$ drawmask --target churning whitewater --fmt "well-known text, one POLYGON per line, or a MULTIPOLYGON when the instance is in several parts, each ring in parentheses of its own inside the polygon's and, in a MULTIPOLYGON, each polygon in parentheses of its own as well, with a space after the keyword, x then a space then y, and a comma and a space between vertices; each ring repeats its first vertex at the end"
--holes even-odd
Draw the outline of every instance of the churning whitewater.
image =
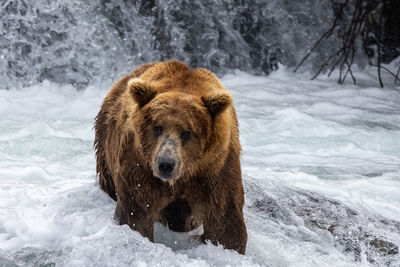
POLYGON ((111 81, 79 91, 70 86, 62 86, 46 81, 28 88, 0 91, 0 266, 37 266, 43 264, 64 266, 305 266, 400 265, 400 87, 376 88, 376 79, 367 72, 358 73, 359 85, 338 85, 335 81, 322 78, 311 82, 306 75, 293 75, 282 68, 268 77, 256 77, 240 72, 223 77, 222 82, 233 95, 239 119, 243 151, 242 166, 246 201, 244 211, 249 237, 245 256, 208 244, 200 244, 169 232, 162 244, 152 243, 126 226, 118 226, 113 220, 115 203, 101 191, 96 183, 93 143, 93 123, 102 101, 111 85, 111 81))

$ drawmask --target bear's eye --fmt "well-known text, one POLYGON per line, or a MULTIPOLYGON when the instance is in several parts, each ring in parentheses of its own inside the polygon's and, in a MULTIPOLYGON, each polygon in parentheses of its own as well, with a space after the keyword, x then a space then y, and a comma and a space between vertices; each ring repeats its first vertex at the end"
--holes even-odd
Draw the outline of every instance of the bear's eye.
POLYGON ((182 140, 182 145, 183 145, 190 140, 191 136, 191 132, 189 131, 183 131, 180 136, 181 142, 182 140))
POLYGON ((160 136, 162 133, 162 127, 157 125, 158 126, 154 126, 153 128, 153 132, 156 137, 160 136))

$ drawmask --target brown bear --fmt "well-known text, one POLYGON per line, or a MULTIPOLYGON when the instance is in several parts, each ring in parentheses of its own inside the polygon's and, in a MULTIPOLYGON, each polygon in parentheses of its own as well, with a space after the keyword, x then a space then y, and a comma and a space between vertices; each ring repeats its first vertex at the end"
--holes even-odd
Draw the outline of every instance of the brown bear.
POLYGON ((183 232, 190 231, 203 224, 202 241, 210 240, 214 244, 221 244, 226 248, 245 254, 247 235, 243 214, 244 195, 239 157, 241 149, 239 141, 237 119, 231 96, 212 72, 205 69, 189 69, 187 65, 179 61, 169 61, 142 65, 130 74, 121 78, 112 88, 106 97, 96 118, 95 129, 96 168, 101 189, 116 201, 115 217, 120 224, 126 224, 153 242, 153 226, 155 222, 160 222, 174 231, 183 232))

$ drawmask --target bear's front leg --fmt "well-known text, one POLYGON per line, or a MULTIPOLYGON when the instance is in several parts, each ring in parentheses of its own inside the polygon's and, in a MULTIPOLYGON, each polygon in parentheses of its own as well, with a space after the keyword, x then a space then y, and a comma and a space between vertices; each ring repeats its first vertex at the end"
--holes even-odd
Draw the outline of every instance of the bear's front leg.
POLYGON ((204 233, 202 236, 203 241, 210 240, 214 245, 221 244, 224 248, 236 250, 239 254, 245 254, 247 239, 247 233, 242 211, 237 208, 233 207, 232 209, 227 210, 223 216, 218 216, 207 219, 204 225, 204 233))
POLYGON ((147 237, 151 242, 154 242, 154 221, 152 217, 145 213, 136 205, 131 204, 129 208, 124 208, 121 204, 119 200, 116 207, 114 216, 120 225, 126 224, 132 229, 139 232, 143 237, 147 237))

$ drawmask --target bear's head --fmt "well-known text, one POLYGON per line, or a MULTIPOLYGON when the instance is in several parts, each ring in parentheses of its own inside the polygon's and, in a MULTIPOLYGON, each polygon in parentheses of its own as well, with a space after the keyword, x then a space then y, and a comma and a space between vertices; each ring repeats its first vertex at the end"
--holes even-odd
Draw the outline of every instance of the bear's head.
POLYGON ((129 93, 137 105, 132 123, 135 134, 135 144, 144 159, 152 171, 153 175, 163 181, 172 184, 181 177, 187 177, 197 172, 200 166, 206 164, 205 158, 209 152, 220 138, 231 138, 228 136, 216 136, 215 129, 219 118, 233 102, 231 96, 225 91, 205 96, 196 95, 179 91, 169 91, 161 92, 139 78, 135 78, 128 82, 129 93))

